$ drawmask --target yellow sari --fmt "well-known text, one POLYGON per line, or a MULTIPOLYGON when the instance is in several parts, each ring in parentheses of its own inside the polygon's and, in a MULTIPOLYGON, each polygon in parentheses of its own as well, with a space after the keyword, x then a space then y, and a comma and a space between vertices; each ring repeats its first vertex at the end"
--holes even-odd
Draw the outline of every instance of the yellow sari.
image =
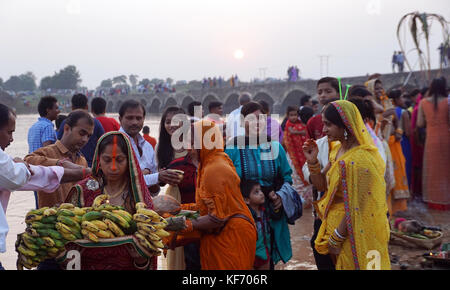
POLYGON ((336 270, 371 269, 390 269, 390 262, 388 250, 389 234, 389 224, 387 216, 387 208, 384 175, 385 165, 366 128, 358 109, 354 104, 347 101, 337 101, 332 103, 338 111, 347 128, 357 139, 359 146, 352 148, 336 160, 337 153, 341 145, 340 142, 332 142, 330 149, 330 159, 331 167, 327 174, 328 189, 325 195, 318 201, 313 204, 322 221, 322 225, 315 241, 315 248, 322 255, 328 254, 328 238, 345 217, 347 228, 347 237, 336 260, 336 270), (338 204, 333 201, 335 196, 341 196, 344 202, 338 204))

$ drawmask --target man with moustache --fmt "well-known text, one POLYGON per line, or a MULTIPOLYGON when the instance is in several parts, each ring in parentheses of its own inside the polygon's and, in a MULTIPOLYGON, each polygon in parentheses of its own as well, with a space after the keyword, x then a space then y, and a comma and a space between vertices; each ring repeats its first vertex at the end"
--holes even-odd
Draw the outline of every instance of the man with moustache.
POLYGON ((146 113, 145 108, 142 104, 134 100, 128 100, 123 103, 119 111, 119 119, 121 126, 120 131, 126 133, 130 139, 132 146, 137 158, 144 177, 145 182, 153 196, 157 195, 160 189, 159 184, 166 184, 176 185, 181 181, 179 175, 173 171, 165 170, 158 171, 155 153, 153 147, 139 134, 143 127, 146 113))

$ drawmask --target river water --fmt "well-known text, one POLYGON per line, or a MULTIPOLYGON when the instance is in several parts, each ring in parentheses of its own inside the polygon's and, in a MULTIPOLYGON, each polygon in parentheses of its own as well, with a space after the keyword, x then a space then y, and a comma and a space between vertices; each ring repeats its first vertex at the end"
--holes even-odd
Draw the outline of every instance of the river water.
MULTIPOLYGON (((12 193, 7 212, 7 219, 10 229, 7 239, 7 252, 0 254, 0 260, 5 268, 11 270, 16 269, 16 265, 17 255, 15 251, 15 242, 18 234, 23 232, 26 226, 24 220, 26 213, 35 206, 35 201, 33 192, 18 192, 12 193)), ((293 251, 293 258, 286 264, 278 264, 275 269, 306 269, 316 269, 312 252, 309 242, 313 229, 313 221, 311 209, 305 209, 303 217, 294 224, 296 225, 290 226, 293 251)), ((14 134, 14 142, 5 150, 10 156, 24 158, 28 153, 28 145, 27 138, 28 130, 37 120, 39 116, 37 113, 32 115, 18 115, 16 122, 16 130, 14 134)), ((150 126, 150 135, 155 137, 159 136, 159 130, 160 116, 147 116, 144 125, 150 126)), ((158 269, 165 269, 166 264, 164 258, 160 257, 158 265, 158 269)), ((118 119, 118 114, 112 113, 106 115, 118 119)), ((166 190, 163 188, 161 194, 166 190)))

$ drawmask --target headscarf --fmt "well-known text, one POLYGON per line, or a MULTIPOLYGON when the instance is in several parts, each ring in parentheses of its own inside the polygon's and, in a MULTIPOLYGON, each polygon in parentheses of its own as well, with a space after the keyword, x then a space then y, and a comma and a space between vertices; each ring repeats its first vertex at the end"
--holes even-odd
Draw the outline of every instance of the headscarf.
MULTIPOLYGON (((343 100, 331 103, 338 111, 348 131, 356 137, 359 145, 349 150, 333 163, 327 174, 329 180, 327 192, 323 198, 315 205, 322 220, 326 220, 328 212, 333 202, 335 191, 342 190, 343 195, 348 236, 351 246, 354 265, 354 269, 365 268, 367 264, 367 253, 372 250, 378 250, 381 254, 382 263, 390 263, 386 261, 387 245, 389 238, 389 227, 386 215, 387 211, 384 176, 385 164, 377 150, 357 108, 353 103, 343 100)), ((330 161, 334 160, 341 145, 339 142, 333 142, 330 154, 330 161)), ((328 243, 318 242, 316 239, 316 248, 320 252, 328 252, 328 243)))
MULTIPOLYGON (((87 189, 90 190, 89 182, 94 179, 102 184, 102 177, 99 170, 100 166, 99 146, 105 138, 111 135, 116 135, 119 139, 120 135, 124 139, 127 148, 127 152, 123 152, 128 156, 128 168, 130 184, 129 185, 134 203, 141 202, 145 202, 148 208, 153 208, 153 203, 137 159, 129 138, 126 134, 118 131, 113 131, 103 134, 98 141, 93 158, 92 169, 92 177, 84 180, 75 186, 78 192, 81 193, 87 189)), ((85 194, 80 194, 79 200, 80 204, 85 204, 84 197, 85 194)))

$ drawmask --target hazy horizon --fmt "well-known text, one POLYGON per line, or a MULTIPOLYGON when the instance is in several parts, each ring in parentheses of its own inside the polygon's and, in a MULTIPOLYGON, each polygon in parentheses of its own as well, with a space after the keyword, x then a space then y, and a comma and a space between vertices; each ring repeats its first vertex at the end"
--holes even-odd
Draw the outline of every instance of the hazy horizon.
MULTIPOLYGON (((297 65, 300 69, 300 77, 318 79, 321 75, 319 55, 330 55, 328 75, 345 77, 363 75, 370 73, 392 73, 391 58, 394 50, 400 50, 396 35, 397 25, 403 14, 415 11, 440 14, 450 21, 450 0, 410 0, 318 0, 314 1, 302 0, 239 0, 158 0, 153 1, 133 0, 0 0, 0 30, 3 44, 0 49, 0 77, 5 81, 11 76, 31 71, 36 75, 38 87, 41 78, 52 75, 68 65, 75 65, 81 75, 82 85, 94 90, 103 80, 120 75, 138 74, 140 80, 144 78, 171 78, 175 80, 200 80, 205 77, 221 76, 227 79, 234 73, 243 81, 264 77, 286 78, 288 66, 297 65)), ((439 60, 438 50, 442 37, 438 23, 433 22, 430 46, 433 68, 438 68, 439 60)), ((417 58, 411 53, 411 65, 415 64, 417 58)), ((413 48, 410 41, 407 48, 413 48)), ((322 75, 327 74, 324 67, 322 75)))

